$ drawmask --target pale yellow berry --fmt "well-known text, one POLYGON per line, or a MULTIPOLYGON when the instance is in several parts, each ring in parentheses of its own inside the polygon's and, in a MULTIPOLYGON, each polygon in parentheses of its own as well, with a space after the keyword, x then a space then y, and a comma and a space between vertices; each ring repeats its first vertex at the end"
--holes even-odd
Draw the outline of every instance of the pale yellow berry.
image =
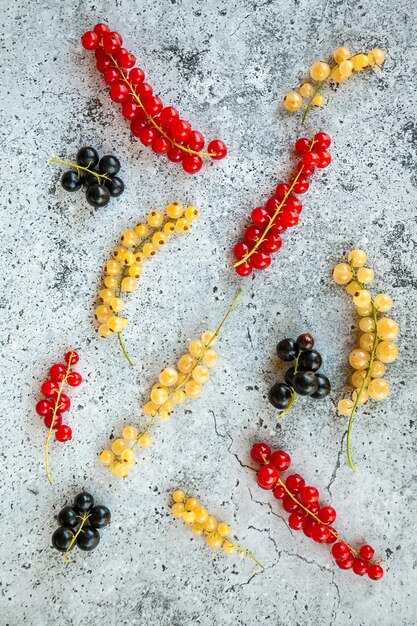
POLYGON ((361 389, 357 389, 353 391, 352 396, 351 396, 353 401, 358 404, 364 404, 368 401, 369 397, 368 391, 366 389, 362 389, 361 393, 360 390, 361 389))
POLYGON ((389 385, 385 379, 381 378, 374 378, 369 384, 368 389, 369 395, 371 399, 376 401, 380 401, 384 399, 388 396, 390 389, 389 385))
POLYGON ((208 546, 214 549, 220 548, 222 546, 223 540, 220 534, 216 532, 213 532, 206 535, 206 542, 208 546))
POLYGON ((318 82, 321 82, 327 79, 330 74, 330 66, 326 63, 322 61, 318 61, 313 64, 310 68, 310 75, 312 79, 318 82))
POLYGON ((194 511, 187 511, 185 510, 182 516, 183 519, 185 523, 189 524, 193 524, 195 521, 195 515, 194 511))
POLYGON ((360 287, 357 282, 352 280, 346 287, 346 291, 350 296, 354 296, 356 292, 360 290, 360 287))
POLYGON ((187 397, 187 396, 184 390, 182 389, 178 389, 172 396, 174 403, 179 405, 184 403, 187 397))
POLYGON ((138 435, 138 430, 135 426, 129 425, 124 428, 122 432, 122 437, 127 441, 134 441, 137 439, 138 435))
POLYGON ((155 248, 160 248, 165 246, 168 242, 168 236, 165 232, 157 231, 152 237, 152 243, 155 248))
POLYGON ((210 533, 215 531, 218 523, 215 517, 209 515, 206 521, 203 525, 203 527, 205 531, 210 533))
POLYGON ((168 235, 173 235, 176 231, 174 222, 168 222, 164 224, 163 228, 164 232, 168 235))
POLYGON ((337 64, 339 64, 343 61, 350 58, 351 54, 350 49, 346 47, 339 47, 334 51, 333 56, 334 59, 337 64))
POLYGON ((122 325, 122 329, 124 329, 128 327, 129 323, 127 319, 125 318, 120 318, 122 325))
POLYGON ((359 322, 359 327, 361 331, 366 333, 373 332, 375 329, 375 323, 372 317, 363 317, 359 322))
POLYGON ((177 233, 186 233, 190 228, 190 222, 185 218, 180 218, 176 223, 175 228, 177 233))
POLYGON ((162 405, 168 398, 168 392, 166 388, 164 387, 160 387, 162 388, 157 388, 152 390, 151 395, 151 400, 158 406, 162 405))
POLYGON ((352 62, 350 59, 346 59, 341 62, 338 67, 339 72, 342 78, 349 78, 353 71, 354 67, 352 62))
POLYGON ((376 360, 372 363, 370 370, 370 376, 373 378, 380 378, 384 375, 386 368, 384 364, 380 361, 376 360))
POLYGON ((370 356, 369 352, 365 350, 361 349, 353 349, 349 356, 349 363, 354 369, 359 370, 366 368, 369 362, 370 356))
POLYGON ((135 264, 137 264, 141 265, 144 263, 145 259, 145 258, 142 252, 138 252, 136 253, 135 254, 135 264))
POLYGON ((99 463, 105 466, 110 466, 110 465, 114 460, 114 453, 110 450, 104 450, 99 456, 99 463))
POLYGON ((367 54, 361 53, 352 57, 351 62, 352 60, 353 66, 355 71, 360 71, 366 67, 367 67, 369 63, 367 54))
POLYGON ((133 265, 136 261, 136 255, 132 252, 129 251, 125 252, 121 260, 122 264, 127 267, 129 267, 133 265))
POLYGON ((205 347, 205 345, 202 340, 196 339, 195 339, 190 342, 189 347, 189 353, 194 357, 199 358, 203 354, 205 347))
POLYGON ((120 454, 121 461, 127 464, 129 468, 134 466, 136 463, 136 457, 135 453, 133 449, 126 449, 120 454))
POLYGON ((185 381, 187 379, 188 381, 188 375, 185 373, 180 372, 178 375, 178 379, 176 387, 178 387, 182 385, 185 381))
POLYGON ((122 311, 125 307, 124 303, 122 299, 118 297, 113 297, 109 302, 109 307, 114 313, 118 313, 122 311))
POLYGON ((314 86, 309 83, 304 83, 300 86, 299 91, 300 95, 305 98, 311 98, 314 92, 314 86))
POLYGON ((319 107, 323 106, 325 103, 325 99, 322 95, 318 94, 313 98, 312 103, 314 106, 319 107))
POLYGON ((110 314, 110 308, 107 306, 103 305, 99 305, 95 310, 94 314, 96 319, 99 323, 102 323, 106 321, 110 314))
POLYGON ((185 354, 179 359, 178 364, 178 368, 181 373, 187 374, 191 371, 194 366, 196 362, 196 359, 190 354, 185 354))
POLYGON ((138 439, 138 445, 142 448, 146 449, 152 446, 152 439, 150 435, 146 433, 143 433, 138 439))
POLYGON ((117 463, 112 464, 111 468, 113 467, 112 473, 117 477, 119 478, 123 478, 127 477, 129 472, 129 468, 127 464, 119 462, 115 462, 117 463))
POLYGON ((169 420, 172 414, 164 409, 161 409, 158 413, 158 414, 160 421, 165 422, 169 420))
POLYGON ((377 311, 381 313, 385 313, 389 311, 391 308, 393 304, 393 302, 391 298, 388 294, 382 293, 384 294, 378 294, 374 299, 374 305, 377 311))
POLYGON ((121 290, 127 292, 134 292, 137 287, 137 283, 135 279, 131 277, 124 277, 121 283, 121 290))
POLYGON ((206 509, 200 506, 196 506, 194 510, 195 516, 195 521, 200 524, 205 524, 208 518, 208 513, 206 509))
POLYGON ((149 401, 144 405, 143 410, 145 416, 150 418, 154 416, 156 413, 158 409, 158 405, 151 401, 149 401))
POLYGON ((370 66, 375 66, 376 64, 374 56, 370 53, 367 54, 368 64, 370 66))
POLYGON ((365 370, 358 370, 353 373, 353 374, 351 378, 352 386, 355 388, 360 388, 365 380, 368 384, 369 380, 369 376, 367 376, 367 371, 365 370))
POLYGON ((138 224, 135 229, 135 232, 138 237, 144 237, 148 234, 149 230, 149 228, 147 224, 140 223, 142 224, 138 224))
POLYGON ((129 247, 135 246, 137 241, 138 237, 137 233, 133 230, 128 230, 124 231, 121 237, 121 241, 124 246, 128 248, 129 247))
POLYGON ((207 367, 201 365, 197 365, 194 369, 192 373, 192 378, 197 382, 203 384, 209 379, 210 375, 209 371, 207 367))
POLYGON ((119 274, 121 270, 121 266, 119 262, 113 259, 110 260, 106 262, 106 270, 107 274, 112 275, 117 275, 119 274))
POLYGON ((284 106, 289 112, 294 112, 300 109, 302 105, 303 100, 300 94, 294 91, 290 91, 285 97, 284 100, 284 106))
POLYGON ((332 80, 337 83, 341 83, 346 82, 347 78, 347 77, 341 75, 340 71, 338 66, 332 70, 331 75, 332 80))
POLYGON ((113 290, 117 287, 118 283, 118 281, 116 277, 111 275, 107 275, 104 280, 104 284, 109 290, 113 290))
POLYGON ((338 402, 337 408, 339 413, 340 414, 344 416, 350 416, 354 403, 351 399, 343 399, 338 402))
POLYGON ((199 501, 195 497, 191 497, 187 499, 185 503, 185 509, 188 511, 192 511, 199 505, 199 501))
POLYGON ((236 548, 234 544, 230 541, 226 540, 227 541, 224 541, 222 546, 223 552, 229 555, 233 554, 236 550, 236 548))
POLYGON ((202 395, 203 389, 202 384, 194 380, 189 380, 185 385, 185 391, 188 397, 195 398, 196 398, 202 395))
POLYGON ((374 280, 374 272, 375 271, 370 268, 362 267, 357 271, 357 278, 359 282, 365 284, 369 284, 373 282, 374 280))
POLYGON ((122 332, 120 331, 124 328, 124 324, 123 319, 117 316, 112 316, 108 319, 107 324, 111 331, 116 332, 122 332))
POLYGON ((372 312, 372 306, 370 303, 369 305, 362 307, 357 307, 356 310, 359 316, 366 317, 370 316, 372 312))
POLYGON ((207 349, 203 356, 202 361, 205 366, 209 368, 214 367, 218 362, 218 355, 215 351, 215 350, 208 348, 210 349, 207 349))
POLYGON ((153 257, 156 253, 156 249, 154 245, 151 243, 145 243, 142 251, 145 258, 149 258, 153 257))
POLYGON ((159 375, 159 380, 161 384, 167 387, 168 387, 172 386, 176 384, 178 380, 178 373, 176 369, 171 367, 163 369, 159 375))
POLYGON ((195 206, 190 206, 186 209, 185 213, 185 217, 189 222, 196 220, 199 216, 199 209, 195 206))
POLYGON ((371 295, 369 291, 364 289, 360 289, 353 297, 353 301, 354 303, 357 307, 365 307, 370 305, 371 301, 371 295))
POLYGON ((226 537, 230 534, 231 530, 230 526, 226 523, 225 522, 221 522, 218 526, 217 531, 220 535, 222 537, 226 537))
POLYGON ((214 346, 217 342, 217 338, 215 335, 214 331, 208 330, 204 332, 203 332, 201 336, 201 339, 206 346, 210 345, 210 347, 214 346))
POLYGON ((372 49, 370 52, 374 60, 377 65, 381 65, 384 62, 385 58, 385 53, 380 49, 372 49))
POLYGON ((366 254, 363 250, 359 249, 355 249, 351 251, 350 251, 348 255, 348 259, 352 264, 355 268, 361 267, 366 264, 367 258, 366 254))
POLYGON ((171 508, 171 512, 174 517, 177 518, 182 518, 184 511, 184 505, 180 502, 176 502, 171 508))
POLYGON ((103 338, 107 338, 111 336, 113 334, 107 324, 101 324, 98 329, 99 335, 103 338))
POLYGON ((164 217, 162 213, 158 211, 153 211, 148 214, 147 219, 149 225, 154 228, 157 228, 162 225, 163 221, 164 221, 164 217))
POLYGON ((377 334, 380 339, 385 340, 389 340, 391 341, 397 337, 399 333, 399 327, 397 323, 393 319, 384 317, 377 321, 377 334))
POLYGON ((347 263, 339 263, 334 267, 333 272, 333 278, 336 283, 342 285, 346 285, 351 282, 353 275, 350 265, 347 263))
POLYGON ((113 254, 114 258, 118 261, 120 262, 122 260, 123 256, 127 251, 125 247, 123 246, 118 246, 114 249, 113 254))
POLYGON ((102 301, 107 304, 111 299, 113 296, 114 298, 114 292, 108 289, 104 289, 100 291, 99 296, 102 301))
POLYGON ((398 355, 398 350, 397 345, 390 341, 381 341, 377 347, 376 351, 376 355, 379 360, 386 364, 392 363, 397 359, 398 355))
POLYGON ((202 536, 203 534, 203 529, 199 524, 195 523, 194 522, 191 526, 191 529, 192 531, 195 536, 202 536))
POLYGON ((185 493, 181 490, 175 490, 172 495, 174 502, 179 503, 183 503, 185 500, 185 493))
POLYGON ((122 452, 128 448, 128 444, 126 440, 123 438, 117 438, 111 445, 111 449, 113 453, 117 456, 120 456, 122 452))
POLYGON ((375 338, 375 334, 370 332, 366 332, 368 333, 363 333, 360 338, 360 347, 366 351, 371 351, 374 343, 375 338))
POLYGON ((167 205, 166 209, 166 213, 169 218, 174 219, 178 219, 183 216, 184 210, 183 205, 179 203, 175 202, 167 205))
POLYGON ((128 271, 130 277, 136 279, 142 276, 143 270, 142 265, 136 262, 131 266, 130 266, 128 271))

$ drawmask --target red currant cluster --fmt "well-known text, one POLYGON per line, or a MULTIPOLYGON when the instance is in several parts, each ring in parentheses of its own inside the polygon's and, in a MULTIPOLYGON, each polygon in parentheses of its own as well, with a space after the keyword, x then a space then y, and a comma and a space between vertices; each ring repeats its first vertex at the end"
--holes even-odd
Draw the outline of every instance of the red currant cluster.
POLYGON ((66 412, 70 409, 71 403, 70 398, 62 392, 66 384, 72 387, 76 387, 80 385, 82 381, 82 376, 77 372, 72 370, 72 366, 76 364, 79 360, 78 354, 74 351, 70 351, 65 354, 64 359, 66 364, 57 363, 52 366, 49 371, 49 375, 50 379, 43 382, 41 386, 41 392, 45 398, 39 401, 36 405, 36 411, 40 416, 44 418, 44 424, 49 429, 45 444, 45 457, 46 471, 49 482, 52 482, 49 471, 48 456, 49 441, 54 433, 57 441, 61 442, 65 442, 71 439, 72 435, 72 429, 66 424, 62 424, 62 414, 66 412))
POLYGON ((238 275, 243 277, 248 276, 252 273, 253 269, 260 270, 266 269, 271 264, 271 255, 279 250, 282 244, 281 234, 288 228, 297 225, 302 208, 302 204, 295 194, 304 194, 309 189, 309 178, 317 168, 325 168, 331 163, 331 156, 328 150, 332 140, 329 135, 323 132, 318 132, 311 140, 305 137, 298 139, 295 145, 295 152, 301 158, 289 183, 281 183, 276 187, 275 194, 267 201, 265 206, 255 208, 251 213, 252 224, 245 230, 244 239, 237 244, 234 249, 234 255, 237 260, 234 266, 238 275))
POLYGON ((298 474, 292 474, 287 477, 285 482, 281 480, 280 473, 288 470, 291 464, 291 457, 285 451, 275 451, 271 453, 270 447, 264 443, 256 443, 251 450, 251 458, 261 465, 257 473, 257 483, 264 490, 273 490, 273 494, 276 499, 281 500, 283 509, 289 513, 288 524, 292 530, 302 530, 307 537, 318 543, 332 544, 332 554, 339 568, 346 570, 351 569, 359 576, 366 574, 373 580, 379 580, 384 574, 383 568, 377 563, 373 561, 374 550, 371 546, 363 544, 358 551, 342 539, 331 525, 336 521, 336 510, 330 506, 320 506, 319 501, 319 492, 315 487, 306 485, 304 479, 298 474))
POLYGON ((204 156, 217 160, 223 159, 227 153, 226 145, 221 140, 213 140, 208 144, 206 152, 202 152, 205 141, 203 136, 198 130, 193 130, 188 122, 180 118, 176 107, 164 106, 160 98, 156 97, 150 84, 145 82, 145 73, 140 67, 134 67, 136 60, 134 56, 122 47, 123 41, 119 33, 111 32, 107 25, 100 23, 95 25, 93 31, 86 32, 82 37, 82 46, 88 50, 95 50, 96 64, 98 70, 103 74, 104 80, 110 87, 110 96, 113 101, 122 105, 122 115, 131 122, 131 133, 146 146, 151 146, 153 151, 158 154, 166 154, 170 162, 181 163, 185 172, 195 174, 201 169, 204 156))

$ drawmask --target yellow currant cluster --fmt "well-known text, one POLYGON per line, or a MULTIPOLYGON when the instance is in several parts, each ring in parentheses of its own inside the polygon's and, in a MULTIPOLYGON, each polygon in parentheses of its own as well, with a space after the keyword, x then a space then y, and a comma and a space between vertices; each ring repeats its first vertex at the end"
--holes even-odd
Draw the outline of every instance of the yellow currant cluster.
POLYGON ((153 419, 158 415, 162 421, 168 420, 176 405, 183 404, 187 398, 196 398, 202 395, 203 389, 203 384, 208 381, 210 375, 209 368, 214 367, 218 361, 218 354, 210 347, 218 341, 216 335, 213 331, 207 330, 202 334, 200 339, 194 339, 190 342, 187 353, 178 360, 177 367, 169 367, 162 370, 159 376, 159 382, 152 387, 150 399, 145 405, 143 410, 146 417, 153 419))
POLYGON ((346 291, 352 298, 360 317, 359 328, 362 332, 359 343, 359 347, 354 349, 349 356, 349 363, 355 371, 352 377, 352 384, 354 388, 351 399, 340 400, 338 404, 338 410, 341 415, 351 416, 357 405, 366 403, 369 398, 376 401, 384 400, 389 393, 389 384, 383 377, 385 373, 386 365, 395 361, 398 355, 398 348, 393 341, 397 338, 399 331, 399 325, 392 318, 382 316, 391 309, 393 302, 389 294, 381 293, 373 298, 366 287, 374 281, 374 271, 370 268, 364 267, 367 260, 365 252, 359 249, 354 249, 348 255, 348 262, 336 265, 333 272, 333 277, 336 283, 346 286, 346 291))
POLYGON ((128 476, 130 469, 132 469, 136 463, 135 447, 138 445, 142 448, 149 448, 152 443, 152 439, 146 432, 141 434, 135 426, 129 425, 124 428, 122 432, 122 437, 115 439, 111 445, 111 448, 103 451, 99 456, 99 460, 100 464, 108 468, 112 474, 120 478, 124 478, 128 476))
POLYGON ((227 538, 230 536, 231 530, 230 526, 224 522, 218 522, 216 518, 210 515, 206 509, 202 507, 198 500, 194 497, 187 498, 185 493, 181 490, 177 490, 172 493, 173 504, 171 508, 172 515, 176 518, 181 519, 190 526, 194 535, 199 536, 203 536, 208 546, 214 549, 220 548, 227 554, 233 554, 238 548, 240 552, 241 548, 227 538))
POLYGON ((323 83, 330 79, 337 83, 345 83, 354 72, 359 72, 369 66, 379 66, 385 61, 385 55, 383 51, 379 49, 374 49, 367 53, 360 53, 352 55, 348 47, 341 47, 334 50, 332 62, 328 63, 324 61, 316 61, 310 68, 309 72, 311 79, 317 84, 314 85, 309 82, 304 82, 300 87, 298 91, 292 91, 287 94, 284 100, 284 105, 287 110, 292 112, 297 111, 303 107, 303 98, 310 100, 313 106, 320 107, 324 105, 325 99, 319 92, 323 83))
POLYGON ((122 292, 130 293, 137 289, 137 280, 142 274, 142 267, 145 260, 154 256, 157 250, 164 247, 172 234, 185 233, 190 229, 191 222, 198 217, 199 211, 197 207, 191 206, 184 210, 183 204, 177 203, 170 203, 166 208, 166 215, 158 211, 151 211, 147 217, 147 223, 139 223, 135 229, 123 232, 120 245, 115 248, 111 259, 107 261, 104 282, 104 286, 99 295, 101 302, 95 310, 95 317, 100 325, 98 330, 101 337, 107 338, 114 333, 120 333, 128 324, 128 320, 120 315, 125 305, 121 296, 122 292))

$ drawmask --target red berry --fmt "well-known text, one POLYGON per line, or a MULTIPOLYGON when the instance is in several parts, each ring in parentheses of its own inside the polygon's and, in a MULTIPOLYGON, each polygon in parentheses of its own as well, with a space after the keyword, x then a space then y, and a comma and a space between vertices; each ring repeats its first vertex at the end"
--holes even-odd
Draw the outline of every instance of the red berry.
MULTIPOLYGON (((60 414, 56 414, 54 420, 54 428, 58 428, 61 425, 62 421, 62 417, 60 414)), ((45 426, 49 429, 51 426, 53 417, 53 413, 51 415, 44 417, 44 422, 45 426)))
POLYGON ((40 400, 36 405, 35 409, 38 415, 45 417, 53 414, 53 406, 50 401, 43 399, 45 400, 40 400))
POLYGON ((299 139, 298 139, 295 144, 295 152, 299 155, 303 155, 309 151, 310 149, 311 144, 311 140, 307 138, 303 137, 299 139))
POLYGON ((110 85, 114 83, 120 79, 120 75, 118 71, 113 68, 109 68, 111 69, 106 70, 103 77, 106 84, 110 85))
POLYGON ((201 168, 203 164, 203 161, 201 157, 197 155, 188 154, 183 158, 182 165, 185 172, 192 174, 197 173, 201 168))
POLYGON ((127 102, 122 105, 122 116, 129 120, 134 120, 139 110, 139 105, 131 102, 127 102))
POLYGON ((156 138, 152 145, 152 149, 155 153, 159 154, 163 154, 167 153, 171 146, 171 145, 170 141, 166 138, 162 136, 156 138))
POLYGON ((184 120, 176 118, 173 118, 170 124, 170 135, 174 140, 175 142, 180 144, 186 142, 190 134, 191 128, 190 124, 184 120))
POLYGON ((243 242, 240 242, 235 245, 233 252, 234 256, 237 260, 241 260, 245 257, 249 250, 249 248, 247 244, 243 242))
POLYGON ((247 262, 241 264, 235 267, 235 271, 239 276, 244 277, 248 276, 252 273, 253 269, 251 264, 247 261, 247 262))
POLYGON ((380 565, 376 564, 371 564, 368 569, 368 575, 370 579, 374 580, 378 580, 382 578, 384 574, 384 570, 383 569, 380 565))
POLYGON ((281 201, 277 200, 277 198, 273 197, 266 202, 265 208, 269 216, 273 217, 277 210, 280 206, 281 205, 281 201))
POLYGON ((201 151, 204 145, 204 138, 202 134, 200 132, 196 130, 192 130, 189 135, 187 143, 188 148, 192 150, 197 152, 201 151))
POLYGON ((64 378, 66 374, 67 369, 64 365, 60 364, 55 364, 50 368, 49 373, 50 377, 54 382, 61 383, 64 378))
POLYGON ((305 153, 302 158, 302 163, 307 167, 305 168, 313 167, 317 166, 317 165, 319 161, 319 157, 317 153, 313 151, 312 151, 305 153))
POLYGON ((67 364, 73 365, 77 364, 79 360, 79 356, 77 352, 73 350, 70 350, 72 351, 68 351, 64 356, 64 359, 67 364))
POLYGON ((312 536, 312 533, 314 529, 318 524, 315 520, 309 517, 308 517, 304 526, 303 531, 305 535, 309 538, 313 537, 312 536))
POLYGON ((329 530, 329 535, 325 542, 325 543, 329 544, 333 544, 336 540, 336 536, 334 533, 336 532, 334 528, 329 526, 328 528, 329 530))
POLYGON ((271 454, 270 460, 270 464, 280 471, 284 471, 289 468, 291 463, 291 459, 290 455, 283 451, 276 451, 271 454))
POLYGON ((289 210, 285 209, 282 213, 281 217, 281 221, 284 226, 287 227, 292 227, 298 224, 299 219, 298 214, 296 211, 289 210))
POLYGON ((258 248, 251 256, 251 263, 254 268, 258 270, 263 270, 270 266, 271 258, 269 253, 265 252, 258 248))
POLYGON ((344 559, 348 558, 351 553, 347 545, 341 542, 340 542, 333 544, 332 550, 332 554, 335 559, 340 561, 344 559))
POLYGON ((336 519, 336 512, 334 508, 329 506, 325 506, 325 507, 320 508, 317 515, 320 520, 325 524, 332 524, 336 519))
POLYGON ((135 137, 139 137, 140 135, 141 130, 146 127, 146 123, 143 120, 139 119, 134 119, 130 125, 130 129, 132 133, 135 137))
POLYGON ((227 148, 223 141, 217 140, 212 140, 208 145, 207 150, 213 160, 220 160, 225 157, 227 153, 227 148))
POLYGON ((316 167, 312 166, 308 166, 303 163, 303 161, 300 161, 297 166, 296 169, 296 173, 300 172, 304 175, 302 176, 307 177, 311 176, 314 172, 316 167))
POLYGON ((285 483, 287 487, 291 493, 295 494, 299 493, 304 486, 305 484, 305 480, 298 474, 293 474, 289 476, 288 476, 285 482, 285 483))
POLYGON ((87 50, 93 50, 97 48, 100 40, 98 34, 92 31, 85 32, 81 39, 82 46, 87 50))
POLYGON ((57 406, 57 412, 59 413, 63 413, 69 410, 71 403, 70 399, 67 395, 62 393, 56 406, 57 406))
POLYGON ((117 55, 117 59, 122 67, 127 69, 132 68, 135 64, 136 60, 134 56, 125 49, 123 48, 119 48, 117 55))
POLYGON ((74 387, 79 386, 82 382, 82 376, 78 372, 72 371, 74 372, 70 372, 67 378, 67 381, 70 386, 74 387))
POLYGON ((145 75, 144 71, 140 68, 136 67, 136 68, 131 69, 129 73, 129 78, 130 82, 134 85, 138 85, 144 81, 145 75))
POLYGON ((118 32, 114 31, 112 32, 110 32, 109 35, 116 38, 121 46, 123 44, 123 40, 121 35, 118 32))
POLYGON ((282 244, 282 239, 278 234, 272 233, 269 230, 268 233, 265 237, 260 247, 261 250, 268 253, 275 253, 281 248, 282 244))
POLYGON ((48 397, 52 397, 55 396, 58 390, 58 386, 56 382, 48 380, 42 384, 41 389, 42 394, 48 397))
POLYGON ((312 530, 311 538, 316 542, 321 543, 326 541, 329 535, 329 530, 326 526, 321 524, 317 524, 312 530))
POLYGON ((257 443, 252 446, 250 454, 252 459, 257 462, 264 464, 270 459, 271 453, 271 449, 267 444, 263 443, 257 443))
POLYGON ((280 213, 275 219, 273 223, 273 227, 268 231, 268 234, 272 232, 278 235, 285 231, 288 227, 283 223, 282 216, 280 213))
POLYGON ((298 214, 301 213, 302 209, 302 204, 300 200, 297 197, 293 196, 289 196, 286 201, 285 204, 285 209, 289 210, 294 211, 298 214))
POLYGON ((312 503, 307 506, 308 510, 315 514, 317 514, 319 510, 320 507, 318 502, 313 502, 315 503, 312 503))
POLYGON ((143 98, 142 103, 145 110, 149 116, 154 117, 158 115, 162 111, 163 105, 162 101, 158 97, 151 95, 143 98))
POLYGON ((99 58, 96 63, 96 67, 99 72, 103 73, 110 69, 112 65, 111 60, 108 58, 99 58))
POLYGON ((305 505, 309 505, 313 503, 318 502, 319 498, 319 494, 318 490, 314 487, 310 486, 306 486, 301 489, 300 494, 300 498, 303 504, 305 505))
POLYGON ((153 91, 152 86, 147 83, 143 82, 138 85, 135 88, 136 93, 141 101, 148 96, 152 95, 153 91))
POLYGON ((108 54, 113 55, 118 51, 121 45, 118 39, 110 33, 103 37, 103 48, 108 54))
MULTIPOLYGON (((162 109, 160 116, 161 120, 166 121, 172 121, 172 119, 180 117, 179 116, 178 110, 174 107, 170 106, 167 106, 162 109)), ((196 132, 198 131, 194 131, 192 132, 196 132)))
POLYGON ((273 494, 276 499, 283 499, 286 494, 285 490, 282 485, 278 485, 273 491, 273 494))
POLYGON ((303 529, 306 522, 306 519, 302 513, 296 512, 292 512, 289 517, 288 519, 288 523, 290 527, 294 530, 299 530, 303 529))
POLYGON ((357 558, 355 558, 353 563, 353 567, 352 568, 355 574, 362 576, 368 572, 368 566, 367 562, 361 559, 357 558))
POLYGON ((345 570, 351 569, 353 565, 354 561, 354 557, 350 554, 349 554, 346 559, 340 560, 336 560, 336 563, 339 568, 345 570))
POLYGON ((318 159, 316 166, 318 168, 326 168, 331 162, 331 154, 326 150, 321 150, 316 152, 318 159))
POLYGON ((154 128, 148 127, 144 127, 139 133, 139 139, 143 145, 148 146, 152 145, 157 136, 157 132, 154 128))
POLYGON ((309 187, 309 182, 307 178, 306 177, 302 177, 300 176, 297 180, 293 187, 293 192, 297 194, 301 194, 306 193, 309 187))
POLYGON ((314 134, 314 149, 317 150, 315 149, 320 150, 318 149, 324 150, 328 148, 331 144, 331 139, 330 137, 327 133, 321 132, 314 134))
POLYGON ((257 473, 257 481, 259 486, 263 489, 268 490, 273 489, 277 482, 279 478, 279 474, 278 470, 274 467, 270 465, 264 465, 260 467, 257 473))
POLYGON ((364 559, 366 560, 370 560, 373 558, 374 554, 374 550, 370 545, 366 544, 362 545, 359 551, 360 556, 364 559))
POLYGON ((57 429, 55 432, 55 438, 60 442, 65 442, 71 439, 72 435, 72 430, 69 426, 65 424, 61 424, 57 429))
POLYGON ((117 103, 121 103, 125 101, 129 96, 129 90, 127 86, 123 83, 119 81, 111 85, 110 90, 110 96, 113 101, 117 103))
POLYGON ((282 505, 285 511, 290 512, 299 512, 300 508, 297 502, 295 501, 286 493, 283 498, 282 501, 282 505))
POLYGON ((279 201, 283 200, 285 196, 289 193, 290 187, 288 184, 284 183, 280 183, 276 188, 275 192, 275 196, 279 201))
POLYGON ((93 31, 100 37, 102 37, 104 34, 109 32, 109 28, 106 24, 102 23, 99 23, 95 25, 93 31))
POLYGON ((181 161, 184 157, 184 151, 179 148, 175 146, 172 146, 169 150, 167 154, 168 159, 172 162, 177 163, 181 161))
POLYGON ((244 241, 250 244, 254 244, 258 241, 262 234, 263 230, 255 225, 250 225, 246 230, 244 234, 244 241))

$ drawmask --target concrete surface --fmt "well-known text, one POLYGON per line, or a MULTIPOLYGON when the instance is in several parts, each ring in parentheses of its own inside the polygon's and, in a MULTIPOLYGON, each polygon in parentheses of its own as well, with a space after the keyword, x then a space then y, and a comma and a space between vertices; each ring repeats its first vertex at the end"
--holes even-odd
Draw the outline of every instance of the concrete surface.
POLYGON ((416 299, 416 123, 415 119, 416 7, 412 0, 377 2, 219 0, 135 2, 131 0, 80 2, 2 0, 2 273, 1 361, 3 374, 1 452, 3 475, 0 554, 1 624, 62 626, 76 624, 177 626, 202 625, 411 625, 416 623, 415 477, 416 299), (379 46, 388 52, 384 71, 357 76, 337 90, 328 90, 329 105, 312 116, 313 123, 333 136, 333 166, 313 179, 299 226, 289 233, 270 270, 242 282, 230 270, 230 254, 252 208, 262 203, 290 170, 292 144, 300 135, 299 118, 284 114, 279 107, 283 95, 300 81, 310 64, 344 43, 357 50, 379 46), (174 104, 208 139, 222 137, 229 147, 230 157, 191 178, 134 141, 96 71, 91 54, 80 49, 80 34, 102 19, 121 32, 165 103, 174 104), (401 325, 400 359, 387 373, 393 392, 388 400, 360 411, 354 432, 354 455, 359 469, 356 476, 348 469, 342 443, 347 421, 336 416, 335 404, 346 391, 349 378, 347 356, 354 343, 355 314, 343 290, 332 283, 330 270, 354 244, 365 247, 376 273, 376 288, 389 291, 396 302, 392 314, 401 325), (241 282, 245 293, 219 340, 220 363, 201 400, 192 401, 155 432, 155 443, 126 482, 117 482, 97 465, 96 455, 124 423, 134 420, 162 365, 174 363, 191 337, 218 323, 241 282), (386 562, 386 577, 376 585, 335 567, 327 549, 289 531, 278 505, 256 487, 247 454, 252 441, 262 438, 291 452, 294 467, 321 490, 323 500, 337 507, 339 529, 354 545, 368 540, 386 562), (136 366, 131 370, 120 354, 117 342, 99 340, 91 315, 104 262, 122 230, 173 199, 201 206, 202 216, 191 233, 174 241, 146 267, 140 290, 130 297, 127 312, 132 324, 124 337, 136 366), (332 398, 318 403, 300 401, 289 416, 277 423, 265 394, 281 373, 273 353, 278 339, 307 330, 313 331, 333 385, 332 398), (74 391, 69 423, 75 428, 73 442, 50 449, 54 486, 47 485, 43 469, 44 429, 33 409, 49 366, 70 346, 79 349, 86 384, 74 391), (73 159, 79 146, 88 145, 120 156, 126 193, 99 212, 91 211, 81 194, 68 195, 57 183, 62 167, 44 165, 52 155, 73 159), (56 514, 83 487, 112 509, 114 522, 94 554, 75 553, 67 567, 50 545, 56 514), (169 490, 179 485, 197 495, 212 513, 229 521, 241 543, 255 552, 268 571, 254 579, 252 561, 214 554, 168 513, 169 490))

